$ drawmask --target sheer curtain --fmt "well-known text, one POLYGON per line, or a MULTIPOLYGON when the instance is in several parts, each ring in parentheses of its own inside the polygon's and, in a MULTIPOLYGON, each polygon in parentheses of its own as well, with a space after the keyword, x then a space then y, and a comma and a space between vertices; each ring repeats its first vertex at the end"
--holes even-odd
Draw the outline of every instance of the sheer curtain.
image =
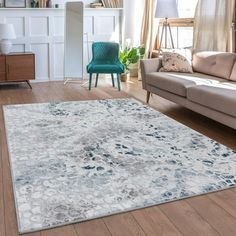
POLYGON ((155 18, 156 0, 145 0, 145 5, 143 19, 141 35, 141 44, 143 44, 145 46, 146 50, 146 56, 149 57, 153 54, 152 53, 156 40, 157 33, 158 31, 158 27, 159 21, 156 19, 155 18))
POLYGON ((195 13, 194 34, 194 40, 193 45, 195 49, 206 50, 211 51, 209 50, 216 51, 230 51, 232 50, 230 41, 232 40, 232 35, 231 30, 235 4, 235 0, 199 0, 196 9, 195 13))
POLYGON ((123 42, 125 43, 128 38, 132 46, 140 46, 141 42, 140 41, 140 37, 142 24, 142 20, 144 11, 144 5, 145 1, 143 0, 125 0, 123 1, 124 9, 124 22, 123 27, 124 25, 123 32, 123 42))

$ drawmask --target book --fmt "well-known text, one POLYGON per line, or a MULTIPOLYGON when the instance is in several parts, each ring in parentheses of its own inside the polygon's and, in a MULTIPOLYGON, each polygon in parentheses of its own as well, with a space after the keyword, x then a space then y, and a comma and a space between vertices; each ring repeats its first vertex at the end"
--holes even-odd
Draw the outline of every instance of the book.
POLYGON ((106 0, 107 4, 107 7, 110 8, 112 7, 111 4, 110 0, 106 0))
POLYGON ((46 0, 39 0, 38 3, 38 7, 41 8, 46 8, 46 0))
POLYGON ((106 7, 105 1, 103 0, 101 0, 101 1, 103 5, 103 7, 106 7))

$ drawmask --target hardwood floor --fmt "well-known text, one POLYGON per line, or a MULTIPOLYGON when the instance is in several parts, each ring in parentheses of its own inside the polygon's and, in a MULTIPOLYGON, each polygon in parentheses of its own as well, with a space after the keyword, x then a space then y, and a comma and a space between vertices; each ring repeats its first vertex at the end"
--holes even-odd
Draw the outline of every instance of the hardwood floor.
MULTIPOLYGON (((111 235, 118 236, 139 236, 145 235, 156 236, 163 235, 172 236, 183 235, 192 236, 199 235, 203 236, 208 235, 218 235, 231 236, 236 235, 236 188, 219 192, 160 205, 153 207, 85 222, 29 234, 29 236, 107 236, 111 235)), ((93 88, 91 92, 77 84, 69 84, 65 86, 62 82, 40 83, 36 83, 32 84, 33 90, 28 89, 27 85, 8 85, 0 86, 0 105, 10 104, 29 103, 34 103, 54 101, 62 101, 116 98, 133 96, 144 102, 146 93, 141 88, 141 83, 134 79, 124 84, 122 89, 128 93, 119 92, 104 81, 97 89, 93 88)), ((209 119, 183 108, 157 96, 153 95, 150 99, 150 105, 160 111, 178 121, 227 146, 236 150, 236 131, 219 124, 209 119)), ((13 193, 11 180, 3 117, 3 113, 1 108, 0 113, 0 136, 1 140, 0 147, 0 153, 1 157, 0 162, 0 236, 18 236, 13 193)))

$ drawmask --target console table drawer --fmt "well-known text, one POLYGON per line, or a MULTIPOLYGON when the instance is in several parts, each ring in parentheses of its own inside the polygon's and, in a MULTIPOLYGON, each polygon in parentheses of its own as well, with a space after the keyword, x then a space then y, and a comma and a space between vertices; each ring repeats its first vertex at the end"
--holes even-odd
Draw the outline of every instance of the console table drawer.
POLYGON ((0 56, 0 73, 5 73, 6 71, 6 57, 4 56, 0 56))
POLYGON ((35 78, 35 63, 34 54, 21 54, 17 55, 10 55, 6 57, 6 65, 7 81, 25 81, 34 80, 35 78))
POLYGON ((5 81, 6 81, 6 73, 2 72, 0 72, 0 82, 5 81))

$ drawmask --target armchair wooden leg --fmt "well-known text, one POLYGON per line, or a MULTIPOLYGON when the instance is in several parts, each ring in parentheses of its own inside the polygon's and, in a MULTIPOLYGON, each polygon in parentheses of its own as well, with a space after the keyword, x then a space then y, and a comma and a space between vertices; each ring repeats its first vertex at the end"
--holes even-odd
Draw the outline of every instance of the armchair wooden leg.
POLYGON ((98 83, 99 74, 96 74, 96 78, 95 87, 97 87, 98 83))
POLYGON ((89 90, 91 90, 92 82, 92 73, 90 73, 89 76, 89 90))
POLYGON ((146 98, 146 102, 148 105, 150 98, 151 92, 147 91, 146 98))
POLYGON ((117 74, 117 80, 118 86, 118 90, 121 91, 121 85, 120 78, 120 74, 117 74))
POLYGON ((111 73, 112 82, 112 86, 115 87, 114 75, 112 74, 111 73))

